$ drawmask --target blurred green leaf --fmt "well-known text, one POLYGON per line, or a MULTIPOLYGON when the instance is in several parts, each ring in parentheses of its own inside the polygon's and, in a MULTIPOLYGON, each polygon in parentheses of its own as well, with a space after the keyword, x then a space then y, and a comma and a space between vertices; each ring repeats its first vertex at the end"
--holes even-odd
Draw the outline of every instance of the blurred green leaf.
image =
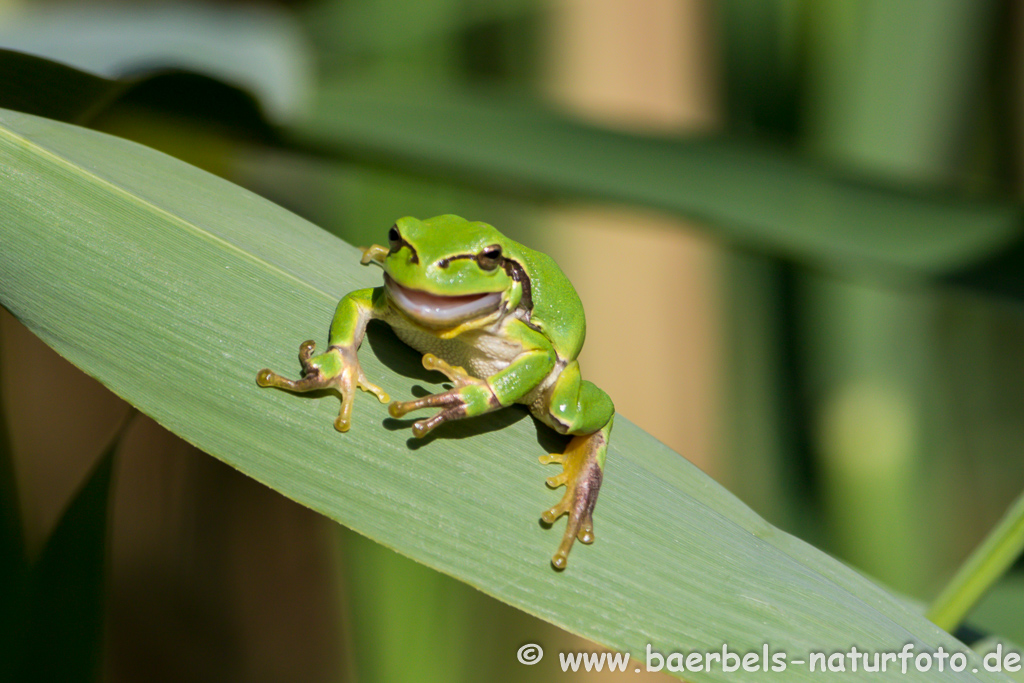
POLYGON ((164 70, 184 71, 218 80, 232 87, 252 92, 272 120, 282 123, 303 113, 312 85, 312 59, 298 22, 285 10, 269 5, 230 7, 210 3, 144 4, 127 13, 120 7, 102 3, 49 3, 25 6, 23 10, 0 19, 0 46, 47 58, 105 77, 134 79, 141 74, 164 70))
POLYGON ((138 119, 140 109, 230 125, 232 135, 270 136, 270 129, 260 104, 249 93, 203 74, 165 68, 118 79, 97 76, 41 57, 0 49, 0 78, 6 86, 0 91, 0 107, 94 127, 105 124, 113 109, 123 108, 138 119))
MULTIPOLYGON (((459 92, 384 91, 340 81, 328 86, 311 119, 282 132, 316 154, 330 153, 411 173, 426 172, 491 190, 544 197, 566 194, 645 205, 701 220, 715 235, 743 247, 849 273, 871 273, 898 280, 924 276, 941 277, 952 284, 1024 299, 1024 209, 1011 201, 968 197, 875 184, 816 165, 783 148, 728 136, 662 139, 603 130, 493 92, 487 97, 459 92)), ((181 71, 156 72, 137 80, 111 81, 18 53, 0 51, 0 72, 32 74, 11 80, 0 94, 0 105, 74 122, 90 119, 115 102, 219 120, 262 137, 271 136, 256 102, 249 94, 207 76, 181 71), (52 102, 54 92, 62 92, 62 102, 52 102)))
POLYGON ((1021 274, 1022 208, 1011 202, 876 184, 817 165, 782 148, 724 136, 677 139, 638 136, 596 128, 515 99, 448 91, 388 90, 340 81, 326 87, 310 118, 290 131, 294 138, 310 147, 329 150, 366 161, 444 176, 466 183, 545 196, 566 194, 649 206, 700 220, 716 235, 737 245, 845 272, 884 274, 891 278, 957 275, 963 285, 995 288, 1005 294, 1024 297, 1024 278, 1021 274))
POLYGON ((0 106, 15 110, 69 122, 85 122, 122 94, 131 85, 126 81, 116 81, 82 71, 66 65, 39 57, 0 48, 0 81, 5 85, 0 91, 0 106))
MULTIPOLYGON (((562 527, 542 529, 537 516, 559 496, 541 484, 549 472, 535 458, 560 443, 516 408, 442 429, 435 438, 417 442, 376 403, 361 395, 349 434, 332 430, 338 402, 256 388, 255 371, 265 366, 297 374, 297 342, 325 331, 337 299, 347 291, 378 283, 378 273, 358 265, 358 251, 263 199, 169 157, 118 138, 13 112, 0 112, 0 236, 0 300, 25 324, 64 356, 185 439, 293 499, 385 545, 559 626, 643 658, 647 644, 660 651, 760 651, 764 643, 794 659, 813 651, 847 647, 890 652, 909 642, 922 650, 965 647, 867 579, 769 525, 698 469, 621 417, 612 440, 593 546, 576 548, 566 572, 554 572, 548 562, 562 527)), ((412 384, 426 380, 413 352, 379 328, 371 333, 361 355, 366 373, 394 396, 409 395, 412 384)), ((1002 680, 998 675, 946 672, 901 675, 900 680, 1002 680)), ((689 680, 761 681, 763 672, 688 672, 689 680)), ((793 665, 790 680, 819 676, 793 665)), ((847 672, 846 680, 874 680, 873 674, 847 672)))

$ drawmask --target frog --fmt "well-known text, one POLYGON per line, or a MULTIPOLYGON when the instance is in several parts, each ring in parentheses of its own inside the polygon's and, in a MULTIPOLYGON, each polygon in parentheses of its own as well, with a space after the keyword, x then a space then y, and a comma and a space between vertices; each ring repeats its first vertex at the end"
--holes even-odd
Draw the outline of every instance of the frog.
POLYGON ((398 219, 387 232, 388 244, 362 248, 361 264, 379 266, 383 271, 383 285, 349 292, 339 301, 330 326, 327 351, 317 354, 314 340, 299 345, 300 378, 294 381, 265 368, 257 374, 257 385, 299 392, 333 389, 341 395, 341 407, 333 426, 340 432, 349 431, 356 388, 374 395, 395 419, 423 409, 437 409, 431 416, 416 420, 411 426, 413 437, 422 438, 446 422, 480 416, 518 404, 525 405, 534 418, 570 439, 562 452, 538 456, 541 464, 562 464, 562 472, 545 480, 550 489, 566 486, 560 502, 541 513, 541 521, 550 528, 563 514, 568 516, 564 534, 550 564, 557 570, 564 570, 575 540, 588 545, 594 541, 593 514, 603 480, 606 455, 615 412, 610 396, 581 375, 578 359, 587 332, 583 304, 568 278, 551 257, 515 242, 489 224, 448 214, 422 220, 409 216, 398 219), (364 375, 357 354, 370 320, 384 321, 404 343, 421 353, 423 368, 443 374, 450 383, 450 389, 410 400, 390 402, 388 394, 364 375))

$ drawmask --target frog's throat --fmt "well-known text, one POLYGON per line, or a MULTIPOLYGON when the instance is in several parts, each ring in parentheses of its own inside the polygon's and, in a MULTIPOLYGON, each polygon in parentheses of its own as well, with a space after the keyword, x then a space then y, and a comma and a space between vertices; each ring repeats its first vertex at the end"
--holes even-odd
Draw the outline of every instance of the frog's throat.
POLYGON ((458 327, 463 323, 489 316, 500 308, 502 301, 502 293, 496 292, 469 295, 451 296, 437 295, 403 286, 385 273, 385 290, 393 306, 415 322, 430 329, 442 329, 458 327))

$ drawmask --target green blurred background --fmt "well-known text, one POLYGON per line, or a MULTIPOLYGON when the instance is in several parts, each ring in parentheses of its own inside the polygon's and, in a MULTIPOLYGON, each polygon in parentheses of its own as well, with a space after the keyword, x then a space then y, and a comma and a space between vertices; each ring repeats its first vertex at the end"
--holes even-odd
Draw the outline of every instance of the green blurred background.
MULTIPOLYGON (((72 120, 150 145, 246 186, 359 246, 381 241, 396 216, 453 213, 492 223, 515 238, 553 255, 573 281, 588 311, 588 339, 581 361, 586 376, 611 393, 619 412, 709 472, 763 516, 902 593, 928 601, 1024 486, 1024 329, 1021 244, 1024 4, 1015 0, 320 0, 275 3, 57 3, 0 1, 0 47, 43 56, 132 86, 72 120), (567 174, 534 166, 524 110, 644 150, 583 157, 567 174), (706 166, 728 182, 677 200, 615 182, 646 171, 641 159, 674 153, 681 143, 701 145, 679 183, 706 166), (980 227, 954 218, 979 206, 1004 210, 1010 228, 987 241, 980 227), (473 110, 492 123, 476 145, 458 149, 462 112, 473 110), (433 127, 418 128, 417 102, 433 127), (933 230, 929 212, 952 219, 933 230)), ((595 647, 342 529, 197 451, 140 415, 130 421, 114 461, 101 670, 108 681, 469 681, 566 680, 552 657, 534 668, 514 661, 519 645, 538 641, 549 653, 595 647)), ((122 401, 60 359, 1 310, 3 400, 17 492, 3 497, 5 512, 20 524, 29 558, 38 553, 129 409, 122 401)), ((1024 642, 1024 575, 1019 568, 1004 578, 972 616, 970 625, 1024 642)))

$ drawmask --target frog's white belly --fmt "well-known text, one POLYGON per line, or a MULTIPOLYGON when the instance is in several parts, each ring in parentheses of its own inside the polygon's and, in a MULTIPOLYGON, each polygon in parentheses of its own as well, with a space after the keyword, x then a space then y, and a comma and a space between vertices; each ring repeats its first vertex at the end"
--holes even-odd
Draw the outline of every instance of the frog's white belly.
POLYGON ((474 330, 468 331, 452 339, 441 339, 429 333, 408 326, 394 325, 393 329, 401 340, 421 353, 432 353, 452 365, 462 367, 472 376, 483 379, 487 378, 506 368, 516 356, 522 352, 522 346, 518 343, 500 336, 489 330, 474 330))

